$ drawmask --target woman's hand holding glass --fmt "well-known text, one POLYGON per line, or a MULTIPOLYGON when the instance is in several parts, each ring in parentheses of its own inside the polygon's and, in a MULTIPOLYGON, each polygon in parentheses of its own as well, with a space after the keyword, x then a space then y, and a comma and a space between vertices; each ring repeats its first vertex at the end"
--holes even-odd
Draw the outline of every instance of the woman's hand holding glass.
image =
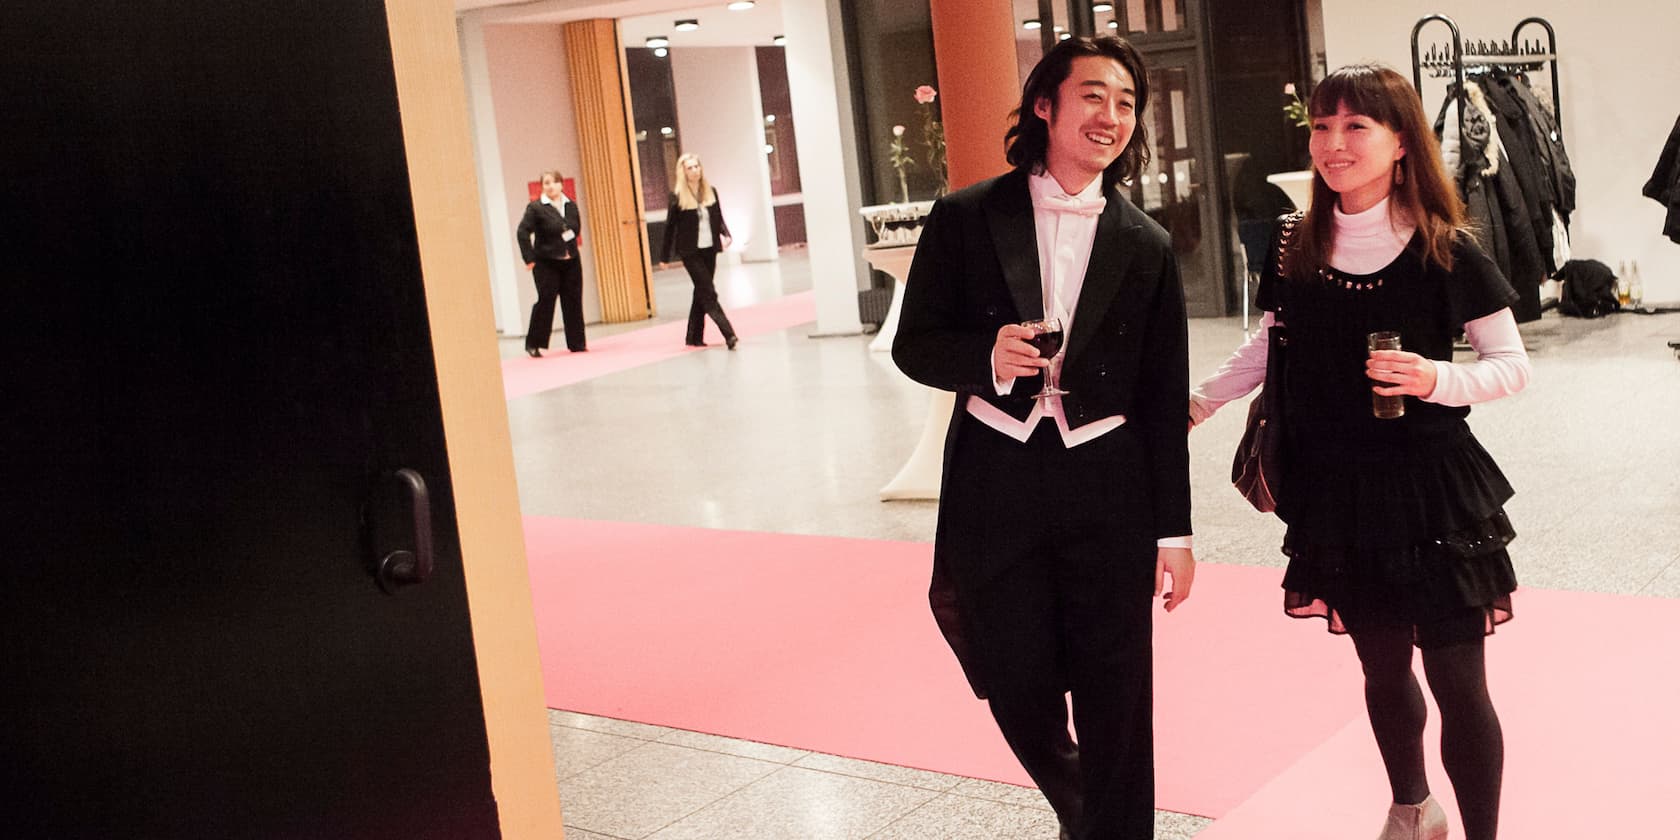
POLYGON ((1389 384, 1385 386, 1373 386, 1374 393, 1383 396, 1399 396, 1406 395, 1423 398, 1433 393, 1436 383, 1437 371, 1433 361, 1415 353, 1399 350, 1375 350, 1370 352, 1367 362, 1367 375, 1374 381, 1389 384))

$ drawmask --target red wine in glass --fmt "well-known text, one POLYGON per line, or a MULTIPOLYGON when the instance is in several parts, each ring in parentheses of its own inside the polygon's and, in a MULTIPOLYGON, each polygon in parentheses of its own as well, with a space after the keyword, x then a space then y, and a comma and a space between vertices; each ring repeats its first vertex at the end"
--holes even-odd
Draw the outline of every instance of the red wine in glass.
MULTIPOLYGON (((1042 358, 1053 359, 1062 347, 1064 334, 1062 323, 1059 319, 1050 318, 1024 322, 1023 325, 1034 333, 1027 341, 1039 352, 1042 358)), ((1054 380, 1053 366, 1045 368, 1043 386, 1040 391, 1034 395, 1035 399, 1064 395, 1068 392, 1059 388, 1054 380)))

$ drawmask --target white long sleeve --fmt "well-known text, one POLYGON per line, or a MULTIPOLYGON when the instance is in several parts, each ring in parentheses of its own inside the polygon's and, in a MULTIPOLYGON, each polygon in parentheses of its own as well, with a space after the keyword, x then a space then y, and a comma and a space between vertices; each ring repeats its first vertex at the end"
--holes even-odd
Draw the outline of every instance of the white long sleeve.
POLYGON ((1189 410, 1192 425, 1198 425, 1213 415, 1222 405, 1247 395, 1264 381, 1269 350, 1269 332, 1275 321, 1275 314, 1268 311, 1263 313, 1255 334, 1236 349, 1216 371, 1192 389, 1189 410))
POLYGON ((1467 340, 1478 355, 1476 361, 1463 363, 1434 361, 1437 376, 1435 388, 1424 400, 1442 405, 1464 406, 1512 395, 1522 390, 1530 379, 1532 368, 1511 310, 1507 308, 1469 322, 1464 325, 1467 340))

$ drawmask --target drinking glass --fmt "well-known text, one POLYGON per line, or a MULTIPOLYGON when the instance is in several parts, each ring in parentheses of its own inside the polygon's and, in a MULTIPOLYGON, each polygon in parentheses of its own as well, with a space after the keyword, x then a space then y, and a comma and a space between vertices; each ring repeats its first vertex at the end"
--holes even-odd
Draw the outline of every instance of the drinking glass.
MULTIPOLYGON (((1404 416, 1404 398, 1398 395, 1386 396, 1372 392, 1372 406, 1373 416, 1379 419, 1395 419, 1404 416)), ((1368 350, 1373 352, 1380 350, 1401 350, 1401 334, 1397 331, 1379 331, 1370 333, 1367 337, 1368 350)), ((1376 383, 1385 386, 1390 383, 1376 383)))
POLYGON ((1054 359, 1062 348, 1064 335, 1062 322, 1057 317, 1028 321, 1021 324, 1034 333, 1027 341, 1039 352, 1040 357, 1052 360, 1052 364, 1044 369, 1042 389, 1032 397, 1038 399, 1064 395, 1068 392, 1059 388, 1056 382, 1054 359))

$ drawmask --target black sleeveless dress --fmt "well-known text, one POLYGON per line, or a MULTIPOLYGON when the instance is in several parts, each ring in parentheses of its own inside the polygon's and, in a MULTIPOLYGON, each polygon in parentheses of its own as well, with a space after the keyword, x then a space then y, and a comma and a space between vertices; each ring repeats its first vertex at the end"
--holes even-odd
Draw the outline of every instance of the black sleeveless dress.
POLYGON ((1501 471, 1464 422, 1469 410, 1406 397, 1404 417, 1382 421, 1372 415, 1370 381, 1365 374, 1367 332, 1400 330, 1403 349, 1437 360, 1451 361, 1454 339, 1465 323, 1510 306, 1518 296, 1488 256, 1465 236, 1455 242, 1452 272, 1424 260, 1420 238, 1416 237, 1390 265, 1370 275, 1353 275, 1327 268, 1308 281, 1263 276, 1256 302, 1288 327, 1290 338, 1287 361, 1285 494, 1276 513, 1288 524, 1283 550, 1289 559, 1283 583, 1286 613, 1294 617, 1324 617, 1333 633, 1368 627, 1411 627, 1414 641, 1426 647, 1479 637, 1510 618, 1516 579, 1506 545, 1516 536, 1502 506, 1514 493, 1501 471))

